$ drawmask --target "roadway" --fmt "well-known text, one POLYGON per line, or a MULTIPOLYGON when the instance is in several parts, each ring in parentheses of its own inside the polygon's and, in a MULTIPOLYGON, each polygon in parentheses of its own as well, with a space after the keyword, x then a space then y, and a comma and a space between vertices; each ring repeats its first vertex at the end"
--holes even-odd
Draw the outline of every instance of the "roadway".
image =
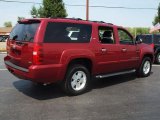
POLYGON ((156 65, 153 66, 152 73, 149 77, 145 78, 137 78, 134 74, 124 75, 102 79, 100 80, 94 80, 92 90, 82 95, 71 97, 68 96, 62 92, 59 86, 55 84, 43 87, 41 86, 37 86, 30 81, 20 80, 12 75, 6 70, 3 62, 3 58, 6 54, 0 54, 0 120, 160 120, 160 66, 156 65))

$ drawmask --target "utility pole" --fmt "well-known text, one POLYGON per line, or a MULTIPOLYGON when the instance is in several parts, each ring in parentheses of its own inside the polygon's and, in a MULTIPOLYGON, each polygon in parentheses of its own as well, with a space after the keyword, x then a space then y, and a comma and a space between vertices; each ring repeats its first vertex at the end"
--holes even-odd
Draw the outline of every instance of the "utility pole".
POLYGON ((86 0, 86 20, 89 20, 89 0, 86 0))

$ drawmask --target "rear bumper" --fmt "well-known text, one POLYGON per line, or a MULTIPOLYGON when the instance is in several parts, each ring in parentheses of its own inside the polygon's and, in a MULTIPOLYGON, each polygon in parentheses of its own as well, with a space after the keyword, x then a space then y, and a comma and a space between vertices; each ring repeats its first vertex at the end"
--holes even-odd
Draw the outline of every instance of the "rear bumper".
POLYGON ((58 64, 44 65, 31 65, 28 69, 24 68, 23 68, 12 63, 6 60, 5 59, 5 63, 6 67, 12 74, 21 79, 29 80, 34 82, 41 83, 52 83, 62 80, 64 76, 63 76, 62 72, 61 72, 63 68, 62 64, 58 64))

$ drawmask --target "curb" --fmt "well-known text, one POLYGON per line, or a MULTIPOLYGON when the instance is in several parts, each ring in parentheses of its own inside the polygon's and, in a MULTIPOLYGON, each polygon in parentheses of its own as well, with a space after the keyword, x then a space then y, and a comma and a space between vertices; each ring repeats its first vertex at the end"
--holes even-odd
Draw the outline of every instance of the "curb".
POLYGON ((6 54, 8 52, 0 52, 0 54, 6 54))

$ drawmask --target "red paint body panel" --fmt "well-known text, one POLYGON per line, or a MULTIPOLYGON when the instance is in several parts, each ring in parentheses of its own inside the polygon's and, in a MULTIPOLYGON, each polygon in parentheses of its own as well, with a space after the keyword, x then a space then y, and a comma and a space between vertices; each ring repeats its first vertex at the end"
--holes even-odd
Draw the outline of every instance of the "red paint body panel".
POLYGON ((114 25, 94 22, 85 21, 81 20, 61 19, 44 19, 35 19, 40 21, 40 23, 35 34, 34 41, 32 42, 24 42, 20 45, 13 40, 7 40, 7 55, 4 60, 5 62, 9 62, 13 64, 13 66, 6 64, 7 69, 13 73, 16 76, 20 78, 29 80, 40 83, 51 83, 63 80, 67 71, 68 64, 75 59, 89 59, 92 63, 92 75, 104 74, 108 73, 117 72, 124 70, 135 68, 136 69, 138 68, 141 62, 144 55, 147 54, 153 55, 153 50, 150 46, 145 44, 123 45, 119 44, 119 38, 117 29, 118 27, 114 25), (92 25, 92 31, 91 38, 89 43, 44 43, 43 41, 46 29, 48 22, 59 22, 83 24, 87 24, 92 25), (102 44, 99 42, 98 31, 98 26, 108 26, 113 27, 115 38, 115 44, 102 44), (40 54, 38 60, 40 60, 40 64, 35 64, 33 61, 34 57, 32 56, 40 54), (20 70, 18 66, 25 68, 28 72, 20 70), (128 50, 126 52, 122 52, 123 47, 128 50), (106 53, 101 51, 102 49, 106 49, 106 53), (33 50, 38 49, 37 52, 33 50))

